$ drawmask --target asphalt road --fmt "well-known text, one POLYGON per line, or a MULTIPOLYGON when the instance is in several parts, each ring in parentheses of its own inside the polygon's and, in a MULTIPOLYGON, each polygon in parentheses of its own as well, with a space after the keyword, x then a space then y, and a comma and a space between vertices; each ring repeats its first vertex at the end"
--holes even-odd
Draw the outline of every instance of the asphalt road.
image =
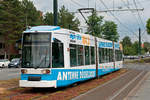
POLYGON ((75 98, 72 99, 75 100, 123 100, 123 98, 125 98, 128 94, 138 83, 150 70, 150 65, 148 64, 137 64, 133 63, 135 64, 126 64, 125 63, 124 68, 127 68, 129 71, 126 73, 120 76, 119 77, 112 80, 96 88, 89 91, 88 92, 81 95, 75 98))
MULTIPOLYGON (((131 63, 129 64, 124 64, 124 68, 127 68, 128 70, 128 72, 112 80, 89 91, 88 92, 74 98, 72 99, 75 100, 123 100, 128 94, 145 75, 149 72, 150 72, 150 64, 136 64, 131 63)), ((7 80, 12 78, 16 78, 20 77, 20 69, 16 68, 12 69, 4 69, 0 70, 0 80, 7 80)))
POLYGON ((19 78, 20 76, 20 69, 18 68, 8 68, 10 69, 6 68, 2 68, 4 69, 0 69, 0 80, 8 80, 14 78, 19 78))
POLYGON ((129 64, 124 64, 123 67, 129 69, 141 70, 142 72, 142 70, 145 71, 150 71, 150 64, 148 63, 127 63, 129 64))
MULTIPOLYGON (((0 80, 6 80, 14 78, 19 78, 20 76, 20 69, 18 68, 8 68, 10 69, 6 68, 4 69, 0 69, 0 80)), ((139 70, 150 71, 150 64, 137 64, 132 63, 128 64, 124 64, 124 68, 131 69, 139 70)))

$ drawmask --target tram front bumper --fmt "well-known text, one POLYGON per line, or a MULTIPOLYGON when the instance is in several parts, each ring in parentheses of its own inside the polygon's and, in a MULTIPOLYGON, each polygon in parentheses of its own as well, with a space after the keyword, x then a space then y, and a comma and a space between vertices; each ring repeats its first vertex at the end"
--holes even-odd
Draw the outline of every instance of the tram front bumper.
POLYGON ((55 87, 56 89, 56 80, 50 81, 32 81, 24 80, 20 80, 19 82, 19 86, 22 87, 39 87, 43 88, 41 87, 45 88, 48 87, 46 88, 51 87, 55 87))

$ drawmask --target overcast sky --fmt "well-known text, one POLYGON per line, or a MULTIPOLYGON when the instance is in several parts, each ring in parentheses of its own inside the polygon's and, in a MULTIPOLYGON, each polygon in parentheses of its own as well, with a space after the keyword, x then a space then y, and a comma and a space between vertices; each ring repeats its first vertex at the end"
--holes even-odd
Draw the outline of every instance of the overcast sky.
MULTIPOLYGON (((144 11, 138 11, 140 12, 134 11, 130 11, 132 10, 119 12, 98 13, 98 15, 104 16, 104 19, 113 21, 118 24, 118 31, 120 35, 120 40, 125 36, 127 35, 131 37, 133 41, 138 40, 138 28, 141 27, 142 31, 143 32, 146 28, 145 29, 147 19, 150 18, 150 12, 149 14, 150 6, 150 0, 135 0, 136 4, 135 5, 134 0, 58 0, 59 9, 62 5, 66 5, 64 6, 71 12, 77 11, 77 9, 82 8, 89 7, 96 8, 97 11, 102 11, 110 9, 135 9, 136 7, 140 9, 144 8, 144 11), (138 16, 139 15, 141 16, 138 16)), ((48 12, 53 12, 53 0, 32 0, 38 10, 40 10, 45 13, 48 12)), ((142 41, 149 41, 150 43, 150 36, 148 36, 146 32, 143 34, 142 35, 142 41)), ((86 26, 85 22, 81 16, 80 14, 76 14, 77 15, 75 16, 79 18, 81 22, 81 26, 86 26)), ((88 16, 87 14, 84 16, 88 16)))

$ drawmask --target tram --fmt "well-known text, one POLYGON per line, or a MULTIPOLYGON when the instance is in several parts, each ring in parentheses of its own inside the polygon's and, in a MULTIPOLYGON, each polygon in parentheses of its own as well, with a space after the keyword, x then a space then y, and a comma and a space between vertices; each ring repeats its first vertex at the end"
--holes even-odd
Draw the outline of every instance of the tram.
POLYGON ((32 27, 23 32, 22 41, 22 54, 21 77, 19 83, 20 87, 53 87, 55 88, 60 87, 67 86, 80 81, 84 81, 96 77, 96 75, 100 76, 120 69, 121 67, 122 69, 122 49, 120 43, 117 43, 90 35, 81 33, 66 29, 61 28, 58 26, 35 26, 37 27, 32 27))

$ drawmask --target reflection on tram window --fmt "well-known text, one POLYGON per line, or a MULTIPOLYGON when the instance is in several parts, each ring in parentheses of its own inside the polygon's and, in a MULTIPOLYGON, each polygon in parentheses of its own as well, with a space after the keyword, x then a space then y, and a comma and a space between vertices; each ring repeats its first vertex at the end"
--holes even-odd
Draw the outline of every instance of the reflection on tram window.
POLYGON ((71 67, 76 66, 77 66, 77 46, 73 44, 70 44, 70 63, 71 67))
POLYGON ((99 48, 99 53, 98 51, 99 55, 99 63, 104 63, 113 62, 113 49, 103 48, 99 48))
POLYGON ((38 68, 49 68, 50 66, 50 60, 49 62, 50 55, 49 46, 47 42, 47 45, 24 45, 23 49, 23 53, 22 55, 23 57, 22 62, 23 66, 22 64, 23 67, 28 67, 29 69, 29 67, 33 68, 31 67, 38 68))
POLYGON ((78 66, 84 65, 84 57, 83 53, 84 49, 83 51, 83 47, 84 46, 78 45, 78 66))
POLYGON ((116 61, 121 61, 122 59, 122 54, 121 50, 115 50, 115 57, 116 61))
POLYGON ((85 46, 85 65, 90 65, 90 61, 89 50, 89 46, 85 46))
POLYGON ((64 66, 64 56, 63 47, 63 43, 52 43, 52 67, 55 68, 63 68, 64 66))
POLYGON ((43 42, 48 42, 50 38, 49 36, 50 35, 45 33, 43 34, 39 33, 36 33, 32 34, 25 34, 24 37, 24 42, 36 42, 34 41, 43 42))
POLYGON ((93 47, 91 47, 91 64, 95 64, 95 48, 93 47))

